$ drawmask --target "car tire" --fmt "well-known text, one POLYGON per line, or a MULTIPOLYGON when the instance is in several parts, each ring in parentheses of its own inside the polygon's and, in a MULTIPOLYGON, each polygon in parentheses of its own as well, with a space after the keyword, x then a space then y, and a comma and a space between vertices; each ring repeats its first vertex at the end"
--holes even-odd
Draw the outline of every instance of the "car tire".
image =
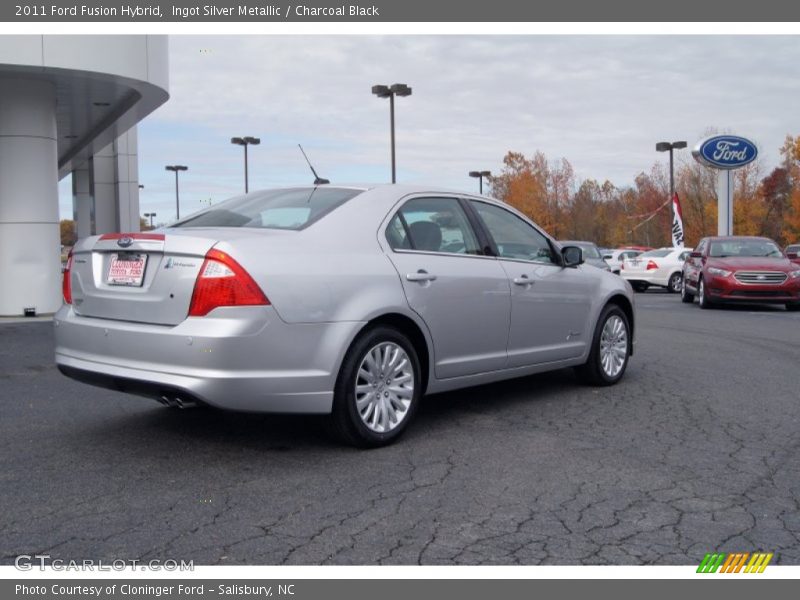
POLYGON ((713 303, 708 297, 705 290, 705 286, 702 276, 698 280, 698 304, 701 309, 709 309, 714 307, 713 303))
POLYGON ((694 299, 694 295, 687 291, 685 278, 682 277, 681 282, 681 301, 684 303, 693 303, 694 299))
POLYGON ((636 281, 631 284, 634 291, 641 293, 645 292, 648 288, 649 284, 644 282, 638 281, 636 281))
POLYGON ((677 293, 681 291, 682 287, 682 275, 680 272, 676 272, 671 274, 668 282, 667 289, 669 293, 677 293))
POLYGON ((417 354, 412 343, 403 333, 393 327, 376 326, 362 333, 351 346, 346 355, 338 376, 334 392, 333 410, 330 419, 332 433, 340 440, 347 444, 364 448, 372 448, 388 445, 399 437, 414 417, 422 395, 422 372, 417 354))
POLYGON ((584 383, 599 386, 609 386, 617 383, 625 373, 631 352, 631 330, 628 318, 623 310, 617 304, 609 304, 603 309, 597 322, 592 340, 592 346, 586 363, 576 368, 577 375, 584 383), (615 356, 621 359, 621 363, 616 360, 615 356), (620 351, 624 351, 624 355, 620 356, 620 351))
POLYGON ((791 312, 795 312, 800 311, 800 303, 787 303, 786 306, 786 310, 791 312))

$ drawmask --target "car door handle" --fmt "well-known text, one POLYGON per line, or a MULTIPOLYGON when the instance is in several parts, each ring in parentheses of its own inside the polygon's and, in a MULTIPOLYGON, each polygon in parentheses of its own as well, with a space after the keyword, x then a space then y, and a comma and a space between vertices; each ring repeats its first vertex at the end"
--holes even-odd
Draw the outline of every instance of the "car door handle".
POLYGON ((529 285, 534 283, 534 280, 530 279, 527 275, 523 275, 519 277, 513 278, 513 283, 517 285, 524 286, 529 285))
POLYGON ((415 273, 409 273, 405 276, 407 280, 413 282, 425 282, 434 281, 437 279, 437 275, 430 274, 426 271, 420 270, 415 273))

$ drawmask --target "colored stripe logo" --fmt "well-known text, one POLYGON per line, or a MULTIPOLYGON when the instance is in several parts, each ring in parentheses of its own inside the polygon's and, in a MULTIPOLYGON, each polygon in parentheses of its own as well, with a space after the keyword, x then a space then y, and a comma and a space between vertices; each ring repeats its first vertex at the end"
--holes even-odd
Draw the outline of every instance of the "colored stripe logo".
POLYGON ((707 553, 696 570, 697 573, 763 573, 766 568, 771 561, 774 555, 773 553, 748 553, 707 553))

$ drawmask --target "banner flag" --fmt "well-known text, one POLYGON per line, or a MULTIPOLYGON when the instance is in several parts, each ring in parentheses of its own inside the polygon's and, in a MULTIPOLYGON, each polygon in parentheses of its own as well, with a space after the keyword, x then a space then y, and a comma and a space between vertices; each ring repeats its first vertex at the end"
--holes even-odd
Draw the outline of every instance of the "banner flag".
POLYGON ((678 194, 674 193, 672 200, 673 206, 672 243, 673 247, 682 248, 684 247, 684 228, 682 214, 678 194))

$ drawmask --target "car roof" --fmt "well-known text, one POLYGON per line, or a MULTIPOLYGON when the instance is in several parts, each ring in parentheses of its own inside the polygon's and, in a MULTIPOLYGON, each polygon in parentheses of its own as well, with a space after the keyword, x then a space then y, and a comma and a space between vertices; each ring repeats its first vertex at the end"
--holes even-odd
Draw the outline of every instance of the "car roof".
POLYGON ((558 243, 563 244, 583 245, 592 246, 598 246, 593 242, 588 241, 568 240, 562 240, 558 243))

